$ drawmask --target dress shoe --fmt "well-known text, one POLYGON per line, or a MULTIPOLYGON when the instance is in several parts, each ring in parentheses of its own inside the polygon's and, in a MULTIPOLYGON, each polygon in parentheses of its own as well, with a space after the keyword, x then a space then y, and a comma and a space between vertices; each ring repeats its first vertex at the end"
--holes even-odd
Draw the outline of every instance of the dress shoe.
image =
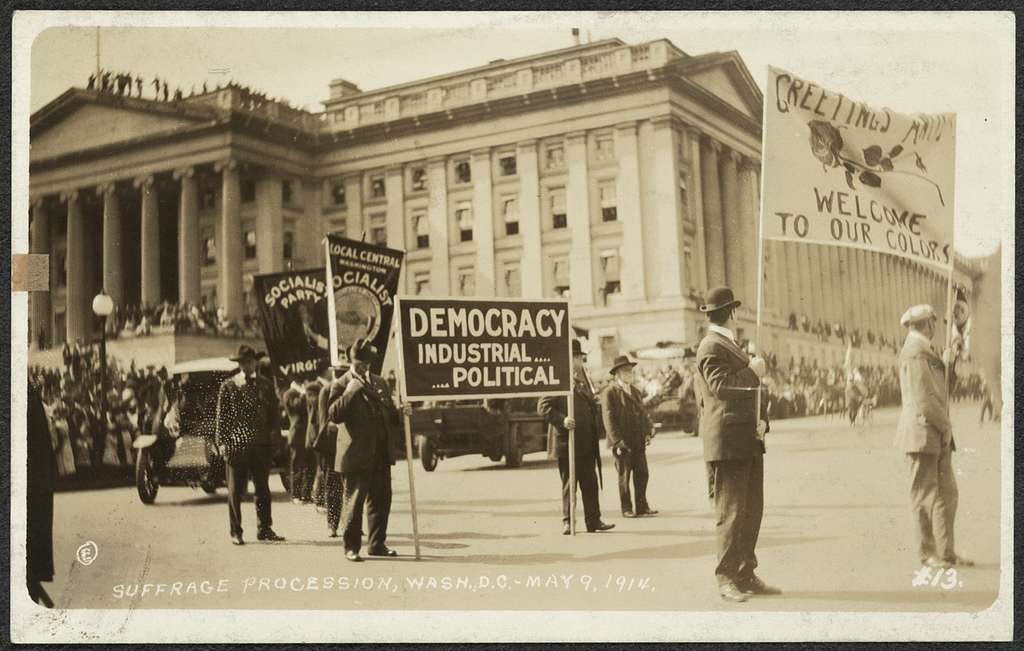
POLYGON ((348 561, 355 562, 362 562, 363 558, 359 554, 359 553, 353 550, 345 550, 345 557, 348 561))
POLYGON ((564 535, 570 535, 571 533, 571 528, 569 524, 564 524, 563 530, 562 533, 564 535))
POLYGON ((940 559, 934 556, 931 556, 922 564, 930 568, 941 569, 949 569, 955 566, 964 567, 974 567, 974 562, 963 557, 957 556, 951 559, 940 559))
POLYGON ((753 595, 762 595, 762 596, 783 594, 780 589, 768 585, 755 575, 744 580, 737 582, 737 586, 744 594, 753 595))
POLYGON ((262 541, 269 541, 274 542, 285 541, 285 538, 277 534, 271 529, 267 528, 257 533, 257 540, 262 541))
POLYGON ((382 547, 373 548, 368 551, 368 555, 373 556, 394 557, 398 555, 397 551, 396 551, 385 546, 380 546, 382 547))
POLYGON ((328 538, 337 538, 338 534, 337 529, 329 528, 328 538))
POLYGON ((612 529, 616 526, 613 524, 604 523, 599 521, 593 526, 587 525, 587 531, 591 533, 598 532, 602 532, 607 531, 612 529))
POLYGON ((241 534, 231 534, 231 541, 233 545, 240 546, 245 544, 241 534))
POLYGON ((722 599, 729 602, 736 603, 742 603, 748 600, 748 596, 733 583, 726 583, 719 586, 719 592, 722 599))
POLYGON ((638 516, 631 510, 625 510, 623 511, 622 512, 622 516, 626 518, 634 518, 638 516))
POLYGON ((656 515, 660 512, 649 507, 644 509, 637 511, 636 516, 652 516, 656 515))

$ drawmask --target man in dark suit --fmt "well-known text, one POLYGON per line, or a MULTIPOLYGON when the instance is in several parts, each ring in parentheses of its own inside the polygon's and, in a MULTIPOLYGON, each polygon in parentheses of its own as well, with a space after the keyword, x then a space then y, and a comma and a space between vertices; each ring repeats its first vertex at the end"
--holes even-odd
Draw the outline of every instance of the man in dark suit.
POLYGON ((653 516, 659 512, 649 506, 646 494, 649 477, 646 448, 653 435, 654 427, 647 413, 640 391, 632 384, 634 363, 625 356, 618 356, 609 372, 615 379, 605 391, 602 401, 603 422, 607 435, 608 446, 612 451, 617 471, 621 510, 624 517, 653 516), (636 494, 635 511, 630 490, 631 475, 636 494))
POLYGON ((233 360, 239 364, 239 372, 225 380, 220 386, 217 405, 215 443, 225 461, 231 540, 234 545, 244 545, 241 521, 241 500, 251 475, 254 487, 258 527, 257 539, 263 541, 281 541, 285 539, 272 531, 271 496, 269 486, 269 473, 273 452, 273 437, 279 435, 279 404, 272 382, 256 373, 259 356, 251 347, 242 344, 233 360))
POLYGON ((386 546, 387 529, 392 500, 391 467, 394 462, 390 451, 391 428, 400 426, 401 414, 392 401, 390 389, 384 379, 370 372, 369 366, 376 358, 376 349, 367 341, 359 339, 354 343, 350 352, 351 368, 340 380, 344 390, 340 397, 332 401, 327 411, 327 420, 337 425, 337 448, 334 468, 341 473, 344 494, 341 521, 346 560, 360 562, 363 506, 367 505, 368 537, 368 553, 372 556, 394 557, 398 553, 386 546))
POLYGON ((548 426, 548 457, 557 459, 562 488, 563 535, 571 534, 570 516, 569 429, 575 429, 574 446, 576 480, 582 495, 587 532, 600 532, 612 529, 616 525, 602 523, 599 503, 597 470, 600 464, 599 441, 604 433, 599 404, 584 369, 586 357, 578 340, 572 341, 573 365, 573 382, 574 418, 569 418, 567 398, 558 396, 545 396, 538 401, 538 413, 543 416, 548 426))
POLYGON ((901 412, 897 427, 895 446, 905 453, 911 478, 911 505, 918 555, 922 564, 930 567, 947 569, 953 566, 972 566, 973 562, 958 555, 955 549, 954 526, 958 502, 958 490, 952 465, 952 452, 956 449, 948 412, 948 387, 946 381, 946 364, 951 353, 946 349, 944 361, 930 346, 936 330, 937 316, 930 305, 916 305, 907 310, 901 318, 901 325, 909 330, 899 358, 901 412))
POLYGON ((767 371, 765 361, 759 357, 749 358, 735 341, 733 311, 741 305, 728 287, 718 287, 710 291, 701 311, 706 313, 710 323, 708 332, 698 346, 696 386, 701 410, 700 428, 714 506, 717 515, 716 530, 719 561, 715 571, 721 597, 728 602, 745 602, 749 595, 779 594, 780 590, 768 586, 754 573, 757 563, 755 550, 763 513, 763 473, 764 435, 768 430, 766 395, 762 396, 760 419, 756 414, 757 388, 767 371))

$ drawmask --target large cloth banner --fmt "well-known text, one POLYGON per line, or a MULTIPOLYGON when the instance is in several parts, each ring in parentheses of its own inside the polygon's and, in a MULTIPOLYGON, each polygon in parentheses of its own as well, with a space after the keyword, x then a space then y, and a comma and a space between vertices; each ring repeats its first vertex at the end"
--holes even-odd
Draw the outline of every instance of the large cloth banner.
POLYGON ((328 334, 327 287, 323 268, 254 276, 254 287, 259 305, 263 334, 268 353, 277 375, 288 380, 305 381, 313 379, 330 360, 330 348, 328 334))
POLYGON ((380 373, 389 339, 394 303, 405 252, 329 234, 325 241, 327 264, 327 284, 333 290, 327 293, 329 335, 332 366, 348 365, 347 351, 357 339, 369 339, 378 350, 377 360, 370 368, 375 373, 380 373))
POLYGON ((399 321, 399 350, 401 365, 399 380, 403 395, 409 400, 506 398, 565 394, 571 390, 571 365, 570 342, 572 336, 567 301, 498 299, 483 300, 454 298, 427 299, 400 297, 398 301, 399 321))
POLYGON ((769 67, 765 112, 762 221, 762 237, 769 239, 854 247, 902 256, 919 262, 948 268, 953 262, 954 169, 956 129, 955 114, 900 114, 887 109, 875 109, 779 69, 769 67))

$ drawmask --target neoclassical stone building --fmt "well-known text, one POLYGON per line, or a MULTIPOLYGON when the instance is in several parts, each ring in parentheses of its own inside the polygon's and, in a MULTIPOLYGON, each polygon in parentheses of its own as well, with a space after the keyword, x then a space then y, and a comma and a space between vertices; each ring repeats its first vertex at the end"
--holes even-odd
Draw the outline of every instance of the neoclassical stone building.
MULTIPOLYGON (((594 361, 667 340, 692 341, 702 333, 699 299, 709 286, 728 283, 743 300, 744 336, 753 337, 756 284, 762 95, 737 52, 689 55, 665 39, 633 45, 610 39, 365 92, 345 80, 332 81, 322 114, 299 111, 233 86, 169 102, 72 88, 31 116, 31 251, 51 254, 51 292, 32 294, 31 333, 51 343, 87 338, 92 330, 91 299, 103 287, 120 305, 153 304, 166 300, 222 306, 231 319, 251 309, 252 274, 322 265, 322 234, 335 230, 408 251, 402 291, 412 294, 545 297, 569 295, 575 324, 589 330, 594 361)), ((835 362, 845 346, 804 331, 801 323, 843 323, 846 329, 892 338, 900 336, 897 317, 912 302, 944 303, 945 279, 935 271, 888 257, 838 248, 769 243, 766 249, 766 342, 784 358, 796 354, 835 362)), ((865 345, 865 353, 891 359, 892 352, 865 345)), ((969 269, 957 278, 970 285, 969 269)))

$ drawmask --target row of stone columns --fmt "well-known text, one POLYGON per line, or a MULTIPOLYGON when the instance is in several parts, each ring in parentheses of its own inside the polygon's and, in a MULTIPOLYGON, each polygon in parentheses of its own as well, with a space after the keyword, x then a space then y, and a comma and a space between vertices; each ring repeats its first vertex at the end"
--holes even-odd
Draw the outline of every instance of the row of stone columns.
MULTIPOLYGON (((238 163, 231 159, 215 163, 214 170, 221 175, 221 206, 218 237, 218 294, 227 319, 237 319, 244 315, 242 276, 242 229, 240 211, 240 187, 238 163)), ((67 210, 66 251, 66 337, 69 342, 89 337, 92 299, 86 286, 86 256, 92 254, 87 249, 86 227, 77 187, 59 195, 67 210)), ((180 184, 178 219, 178 301, 197 304, 201 301, 201 277, 198 188, 195 169, 190 167, 173 171, 173 176, 180 184)), ((161 292, 161 247, 157 189, 153 175, 133 179, 133 187, 140 192, 140 297, 143 305, 155 305, 165 299, 161 292)), ((101 245, 103 290, 119 305, 124 305, 125 295, 123 267, 122 216, 116 183, 110 182, 96 188, 102 198, 103 241, 101 245)), ((258 239, 261 270, 277 270, 282 233, 279 186, 273 184, 261 190, 267 200, 261 200, 256 219, 261 235, 258 239)), ((40 199, 33 204, 30 250, 35 253, 51 253, 48 216, 40 199)), ((52 301, 50 294, 39 292, 32 295, 32 316, 34 335, 42 328, 51 341, 52 301)))

